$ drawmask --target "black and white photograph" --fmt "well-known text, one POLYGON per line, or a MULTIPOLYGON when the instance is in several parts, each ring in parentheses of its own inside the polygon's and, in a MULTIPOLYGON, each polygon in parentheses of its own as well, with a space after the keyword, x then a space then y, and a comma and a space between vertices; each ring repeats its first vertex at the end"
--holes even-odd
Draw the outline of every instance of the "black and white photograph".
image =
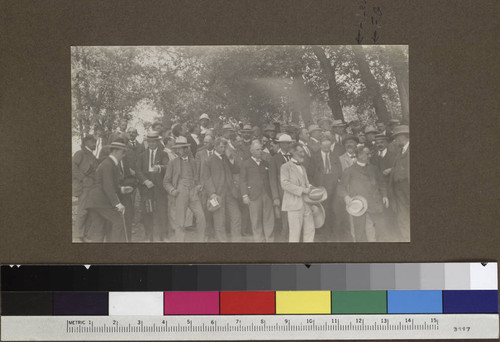
POLYGON ((237 45, 229 46, 71 46, 72 162, 72 235, 74 243, 163 243, 186 243, 410 242, 409 55, 408 45, 237 45))

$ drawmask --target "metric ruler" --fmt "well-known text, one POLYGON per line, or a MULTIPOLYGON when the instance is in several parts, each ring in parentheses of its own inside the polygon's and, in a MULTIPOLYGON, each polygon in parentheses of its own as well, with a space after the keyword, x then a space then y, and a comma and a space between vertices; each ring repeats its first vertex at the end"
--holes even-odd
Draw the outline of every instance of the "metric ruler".
POLYGON ((485 314, 463 315, 451 314, 425 315, 258 315, 196 316, 117 316, 113 317, 93 316, 58 316, 46 317, 6 316, 2 317, 2 340, 7 341, 36 340, 48 341, 79 340, 252 340, 273 340, 352 339, 356 340, 365 339, 478 339, 499 338, 498 314, 485 314))

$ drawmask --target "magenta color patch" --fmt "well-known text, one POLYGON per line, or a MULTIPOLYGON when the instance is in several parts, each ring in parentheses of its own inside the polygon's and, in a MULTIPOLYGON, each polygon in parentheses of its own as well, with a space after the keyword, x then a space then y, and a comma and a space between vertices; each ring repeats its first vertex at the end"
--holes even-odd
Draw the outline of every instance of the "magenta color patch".
POLYGON ((215 291, 206 292, 200 291, 194 291, 190 292, 164 292, 164 315, 219 315, 219 292, 215 291))

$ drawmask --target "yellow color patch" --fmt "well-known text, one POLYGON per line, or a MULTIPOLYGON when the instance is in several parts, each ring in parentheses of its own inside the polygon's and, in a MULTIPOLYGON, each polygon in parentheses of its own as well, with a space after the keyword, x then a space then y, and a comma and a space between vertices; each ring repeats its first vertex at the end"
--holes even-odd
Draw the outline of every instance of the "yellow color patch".
POLYGON ((331 314, 331 291, 276 291, 276 314, 331 314))

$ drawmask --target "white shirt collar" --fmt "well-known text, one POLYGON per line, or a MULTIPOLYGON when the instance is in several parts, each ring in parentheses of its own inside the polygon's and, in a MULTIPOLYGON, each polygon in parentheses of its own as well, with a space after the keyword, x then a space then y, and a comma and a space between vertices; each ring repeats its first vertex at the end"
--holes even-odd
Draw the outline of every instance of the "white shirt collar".
POLYGON ((355 162, 360 166, 363 167, 367 165, 367 163, 362 163, 358 161, 355 162))
POLYGON ((214 154, 222 160, 222 156, 216 151, 214 149, 214 154))
POLYGON ((93 153, 93 151, 89 148, 87 147, 89 146, 84 146, 86 150, 87 149, 89 152, 93 153))
POLYGON ((119 164, 118 160, 114 156, 110 154, 109 156, 113 161, 116 166, 119 164))
POLYGON ((261 162, 262 161, 255 158, 253 156, 251 157, 259 166, 261 162))
POLYGON ((319 140, 315 139, 317 138, 311 137, 312 140, 316 142, 319 142, 319 140))
POLYGON ((385 150, 379 151, 380 153, 380 155, 382 158, 385 157, 386 153, 387 155, 387 148, 383 149, 385 150))
POLYGON ((299 144, 300 142, 303 146, 307 146, 307 142, 305 142, 301 140, 299 140, 299 144))
POLYGON ((403 146, 402 153, 405 153, 407 150, 409 146, 409 141, 403 146))

